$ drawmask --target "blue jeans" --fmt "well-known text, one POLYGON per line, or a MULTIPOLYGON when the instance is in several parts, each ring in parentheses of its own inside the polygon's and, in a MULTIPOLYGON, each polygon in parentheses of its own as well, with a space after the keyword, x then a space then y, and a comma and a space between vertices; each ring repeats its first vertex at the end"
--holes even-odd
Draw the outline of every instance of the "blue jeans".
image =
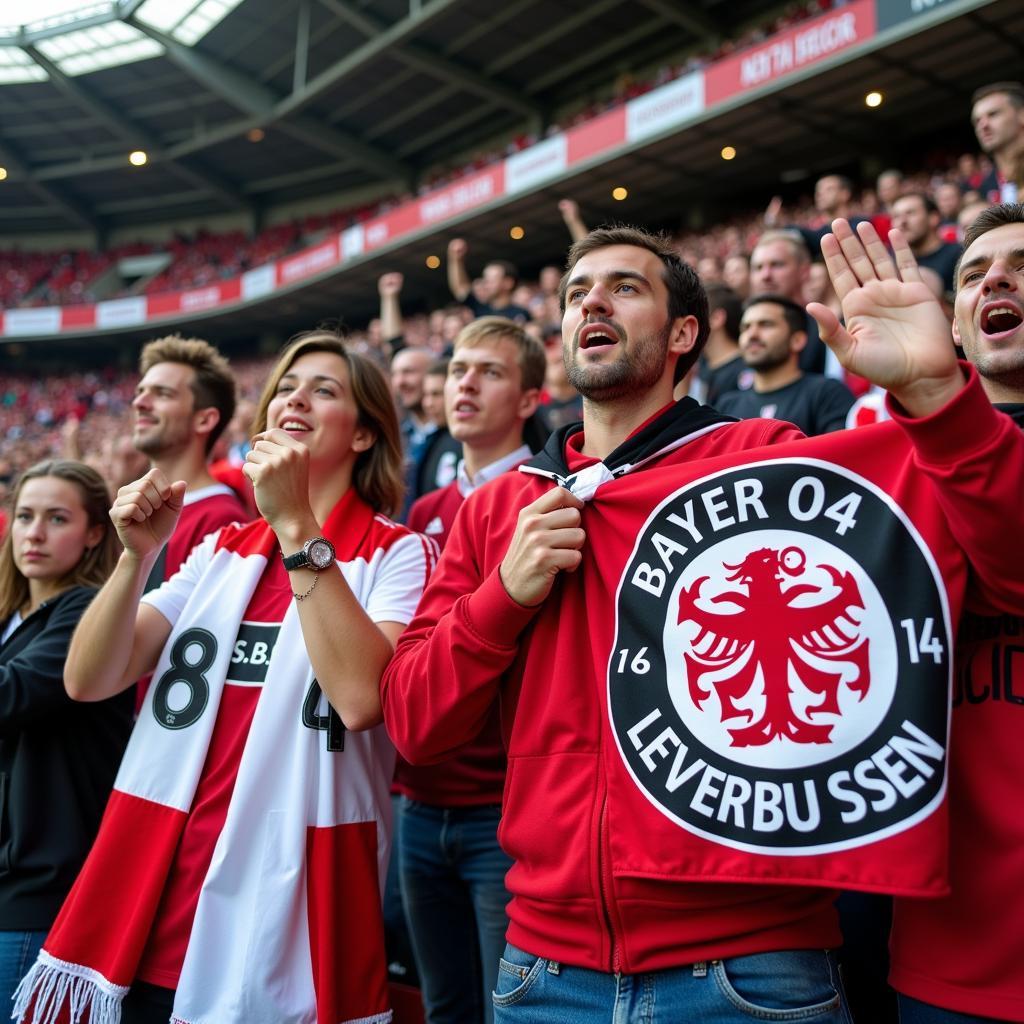
POLYGON ((400 809, 401 797, 392 794, 392 844, 383 899, 383 917, 389 980, 415 987, 419 985, 404 909, 402 903, 399 873, 399 854, 401 818, 400 809))
POLYGON ((996 1024, 996 1019, 951 1011, 899 994, 898 999, 900 1024, 996 1024))
POLYGON ((832 954, 819 950, 784 951, 738 957, 638 975, 618 975, 564 965, 528 954, 509 944, 499 964, 498 979, 493 998, 496 1024, 605 1024, 750 1024, 754 1022, 802 1022, 810 1024, 852 1024, 832 954))
POLYGON ((457 808, 437 807, 402 798, 399 834, 399 862, 402 897, 418 970, 428 1024, 490 1024, 492 1013, 490 995, 496 980, 498 960, 505 945, 507 892, 503 879, 513 862, 499 847, 496 834, 501 808, 495 805, 457 808))
POLYGON ((47 931, 0 931, 0 1020, 6 1020, 10 1016, 14 992, 21 980, 33 965, 47 935, 47 931))

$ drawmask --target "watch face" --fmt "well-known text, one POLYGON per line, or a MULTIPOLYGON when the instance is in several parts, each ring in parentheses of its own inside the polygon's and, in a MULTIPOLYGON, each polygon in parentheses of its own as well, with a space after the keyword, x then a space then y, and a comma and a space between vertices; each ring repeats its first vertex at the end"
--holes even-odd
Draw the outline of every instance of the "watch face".
POLYGON ((311 565, 317 569, 324 569, 334 560, 334 552, 330 543, 324 540, 316 540, 310 547, 308 551, 308 558, 311 565))

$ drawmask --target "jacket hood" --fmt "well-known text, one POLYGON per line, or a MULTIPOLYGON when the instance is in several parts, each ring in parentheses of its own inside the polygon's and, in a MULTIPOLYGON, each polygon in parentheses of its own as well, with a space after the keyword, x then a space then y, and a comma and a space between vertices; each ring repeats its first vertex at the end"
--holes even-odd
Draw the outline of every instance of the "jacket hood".
POLYGON ((520 467, 520 472, 549 477, 584 500, 588 500, 601 483, 641 468, 661 456, 703 435, 738 420, 697 403, 693 398, 684 397, 670 406, 628 438, 602 461, 576 474, 570 472, 565 456, 567 440, 584 429, 583 422, 570 423, 552 433, 542 451, 520 467))

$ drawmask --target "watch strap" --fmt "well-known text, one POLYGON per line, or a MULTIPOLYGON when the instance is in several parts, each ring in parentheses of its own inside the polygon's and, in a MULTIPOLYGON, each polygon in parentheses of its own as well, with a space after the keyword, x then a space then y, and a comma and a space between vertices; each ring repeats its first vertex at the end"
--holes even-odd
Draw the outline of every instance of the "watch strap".
POLYGON ((282 555, 283 567, 288 571, 308 566, 310 564, 307 552, 305 546, 297 552, 291 555, 286 556, 282 555))

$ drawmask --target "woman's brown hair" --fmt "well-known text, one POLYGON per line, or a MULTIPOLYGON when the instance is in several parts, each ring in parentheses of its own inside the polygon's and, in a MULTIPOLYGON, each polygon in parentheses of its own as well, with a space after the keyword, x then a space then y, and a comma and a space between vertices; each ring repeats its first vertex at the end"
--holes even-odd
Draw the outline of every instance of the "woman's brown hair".
MULTIPOLYGON (((59 583, 62 590, 77 586, 99 587, 103 585, 114 568, 120 548, 109 514, 111 499, 105 482, 95 470, 83 463, 71 460, 47 460, 35 464, 23 472, 15 486, 9 503, 12 510, 16 510, 22 488, 28 480, 51 477, 66 481, 76 486, 90 527, 103 526, 101 541, 90 548, 86 548, 81 559, 59 583)), ((0 546, 0 622, 6 621, 12 614, 29 602, 29 584, 14 562, 12 531, 10 527, 0 546)))
POLYGON ((368 449, 358 454, 353 470, 353 485, 360 498, 376 512, 393 515, 401 508, 404 487, 401 436, 393 399, 383 372, 370 359, 348 350, 342 336, 335 331, 319 329, 298 335, 290 342, 272 371, 259 400, 253 426, 255 434, 266 430, 268 408, 281 380, 299 358, 310 353, 325 352, 337 355, 346 363, 353 397, 358 411, 358 425, 372 431, 375 441, 368 449))

